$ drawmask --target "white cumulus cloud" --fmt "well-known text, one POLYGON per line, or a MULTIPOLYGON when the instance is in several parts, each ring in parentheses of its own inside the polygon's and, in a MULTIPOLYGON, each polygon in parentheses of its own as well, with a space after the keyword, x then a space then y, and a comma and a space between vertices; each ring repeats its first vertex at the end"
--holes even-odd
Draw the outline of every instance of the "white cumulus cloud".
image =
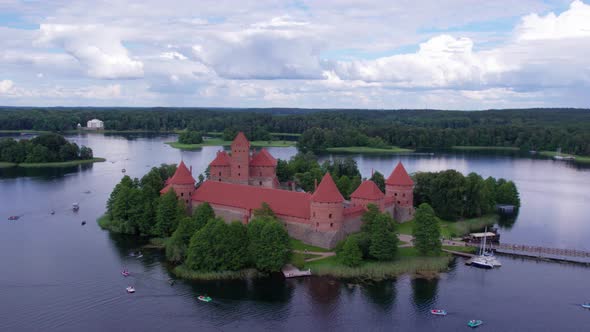
POLYGON ((3 80, 1 81, 0 82, 0 94, 7 94, 13 87, 13 82, 10 80, 3 80))
POLYGON ((568 10, 559 15, 550 13, 545 16, 540 16, 535 13, 523 17, 521 24, 517 28, 518 34, 517 38, 520 40, 556 40, 568 38, 590 37, 590 5, 586 5, 581 1, 577 0, 572 2, 568 10))
POLYGON ((38 40, 39 44, 49 44, 61 47, 67 52, 78 60, 86 69, 89 76, 104 79, 118 79, 139 78, 143 76, 143 63, 139 61, 131 59, 126 49, 122 44, 117 32, 109 29, 103 26, 91 25, 41 24, 40 29, 40 36, 38 40))

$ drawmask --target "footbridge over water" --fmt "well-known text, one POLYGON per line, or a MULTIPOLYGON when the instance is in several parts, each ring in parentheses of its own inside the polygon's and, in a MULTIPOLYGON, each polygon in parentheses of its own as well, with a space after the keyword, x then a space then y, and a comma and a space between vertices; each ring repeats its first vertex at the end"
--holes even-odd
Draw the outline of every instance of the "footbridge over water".
MULTIPOLYGON (((504 243, 498 244, 488 244, 487 247, 498 253, 510 255, 531 257, 561 261, 590 264, 590 251, 571 249, 552 248, 548 247, 524 245, 504 243)), ((467 244, 473 246, 479 246, 476 244, 467 244)))

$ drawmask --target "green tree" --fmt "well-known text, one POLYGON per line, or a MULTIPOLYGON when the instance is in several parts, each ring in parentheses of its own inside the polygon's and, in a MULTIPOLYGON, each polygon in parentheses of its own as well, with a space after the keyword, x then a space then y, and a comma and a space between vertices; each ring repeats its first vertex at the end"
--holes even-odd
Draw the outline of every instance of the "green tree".
POLYGON ((343 175, 337 180, 336 184, 338 189, 345 199, 349 199, 350 194, 352 193, 351 188, 351 181, 349 177, 345 175, 343 175))
POLYGON ((340 261, 345 265, 351 267, 357 267, 362 263, 362 259, 363 255, 358 243, 357 238, 353 236, 349 236, 345 241, 342 250, 338 254, 340 261))
POLYGON ((193 235, 207 224, 208 221, 214 218, 214 211, 208 203, 201 203, 196 209, 192 217, 185 217, 181 219, 178 226, 167 243, 166 248, 166 255, 168 260, 174 262, 182 262, 186 257, 190 241, 193 235))
POLYGON ((156 213, 156 220, 154 234, 161 237, 166 237, 170 236, 177 226, 179 218, 182 214, 182 210, 179 207, 179 202, 173 189, 170 189, 167 193, 160 197, 158 207, 156 213))
POLYGON ((397 253, 398 239, 394 229, 394 223, 393 218, 386 213, 380 213, 372 222, 370 237, 370 243, 369 252, 372 257, 380 261, 388 261, 393 259, 397 253))
POLYGON ((263 202, 260 208, 256 209, 253 210, 253 216, 256 218, 268 217, 276 220, 276 216, 268 204, 269 203, 263 202))
POLYGON ((195 210, 192 217, 194 221, 195 231, 199 230, 206 225, 209 220, 215 217, 214 211, 208 202, 206 202, 199 205, 195 210))
POLYGON ((417 209, 415 215, 415 221, 413 229, 414 243, 415 248, 423 255, 439 255, 441 248, 441 242, 440 238, 441 236, 440 225, 432 207, 426 203, 422 203, 417 209))
POLYGON ((385 180, 384 175, 377 171, 374 171, 374 172, 371 177, 370 180, 374 182, 381 191, 385 193, 385 180))
POLYGON ((251 258, 256 268, 263 271, 273 272, 280 271, 283 265, 289 261, 291 251, 289 237, 286 230, 282 224, 270 217, 254 218, 248 225, 248 235, 249 243, 248 250, 251 258))

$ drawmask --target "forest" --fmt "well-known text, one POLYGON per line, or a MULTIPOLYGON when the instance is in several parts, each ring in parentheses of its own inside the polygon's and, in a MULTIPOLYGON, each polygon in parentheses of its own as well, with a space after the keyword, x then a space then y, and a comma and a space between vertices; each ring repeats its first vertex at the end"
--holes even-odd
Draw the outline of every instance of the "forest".
POLYGON ((149 108, 5 108, 0 108, 0 130, 43 130, 57 132, 75 130, 78 123, 83 124, 94 117, 104 121, 106 130, 169 131, 186 129, 204 132, 223 132, 224 136, 231 137, 237 130, 244 131, 250 140, 267 140, 270 133, 301 134, 299 146, 302 151, 320 152, 330 147, 361 146, 379 147, 384 146, 397 146, 405 148, 449 148, 455 146, 481 146, 512 147, 524 150, 555 150, 560 147, 563 152, 580 155, 590 155, 590 109, 513 109, 478 111, 413 110, 372 110, 350 109, 341 110, 291 109, 272 108, 262 109, 149 108))
POLYGON ((58 134, 50 133, 48 134, 43 134, 31 139, 25 139, 17 140, 10 138, 4 138, 0 139, 0 161, 14 163, 37 163, 60 162, 78 160, 89 160, 93 158, 93 153, 92 149, 85 146, 80 147, 75 143, 70 143, 62 136, 58 134))

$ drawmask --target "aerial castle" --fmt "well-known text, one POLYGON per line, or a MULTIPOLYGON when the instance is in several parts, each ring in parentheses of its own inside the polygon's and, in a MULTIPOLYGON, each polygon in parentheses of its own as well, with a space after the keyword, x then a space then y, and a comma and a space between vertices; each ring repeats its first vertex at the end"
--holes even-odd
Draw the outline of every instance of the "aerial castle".
POLYGON ((192 209, 205 202, 209 203, 217 215, 228 222, 238 220, 246 224, 251 220, 253 210, 260 208, 263 203, 267 203, 276 215, 284 224, 290 236, 309 244, 331 249, 348 234, 360 231, 362 214, 366 211, 368 204, 374 204, 382 211, 390 213, 397 222, 406 222, 414 217, 413 198, 414 183, 400 161, 386 181, 386 190, 384 194, 373 181, 366 180, 352 193, 350 201, 346 201, 340 193, 330 175, 326 174, 313 193, 308 193, 279 189, 279 184, 276 174, 277 161, 265 148, 255 153, 250 150, 250 143, 241 131, 231 144, 231 155, 221 150, 209 166, 209 178, 197 188, 191 172, 182 161, 173 176, 167 180, 161 195, 173 189, 178 197, 192 209))

